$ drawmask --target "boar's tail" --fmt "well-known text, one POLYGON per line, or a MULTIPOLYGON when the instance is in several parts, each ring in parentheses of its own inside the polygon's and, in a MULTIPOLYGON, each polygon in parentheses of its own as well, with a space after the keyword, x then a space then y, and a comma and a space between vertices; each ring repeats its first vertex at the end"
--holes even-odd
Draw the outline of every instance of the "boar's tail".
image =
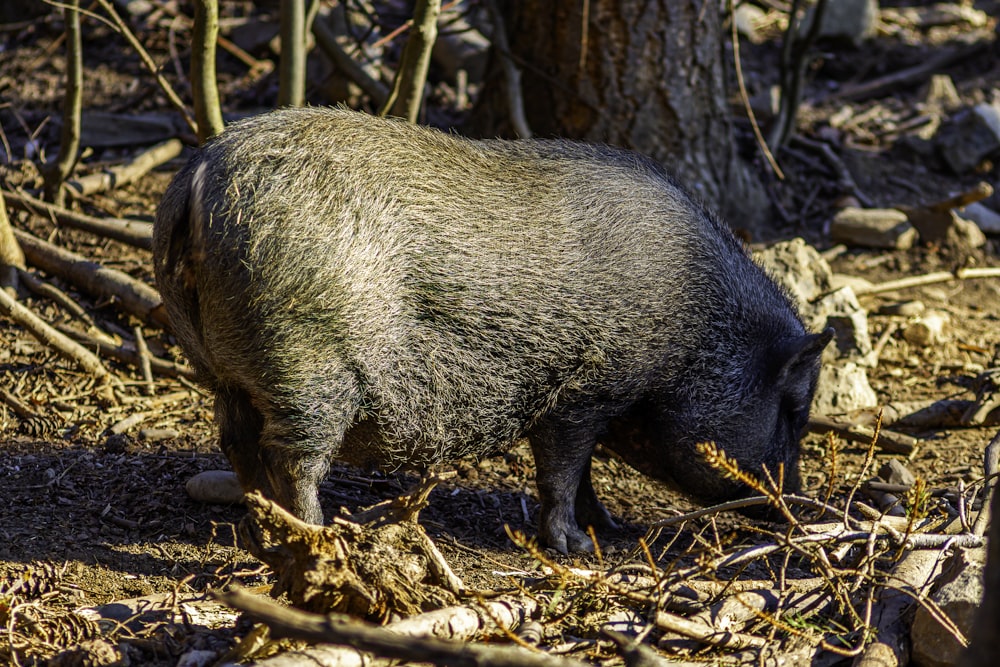
MULTIPOLYGON (((204 259, 203 232, 207 214, 204 207, 204 196, 206 163, 199 161, 193 170, 189 166, 179 173, 166 192, 157 212, 153 243, 154 263, 157 284, 167 308, 174 334, 181 341, 200 341, 203 337, 197 279, 198 268, 204 259)), ((194 350, 204 349, 203 344, 183 346, 199 376, 207 377, 208 360, 195 358, 194 350)))

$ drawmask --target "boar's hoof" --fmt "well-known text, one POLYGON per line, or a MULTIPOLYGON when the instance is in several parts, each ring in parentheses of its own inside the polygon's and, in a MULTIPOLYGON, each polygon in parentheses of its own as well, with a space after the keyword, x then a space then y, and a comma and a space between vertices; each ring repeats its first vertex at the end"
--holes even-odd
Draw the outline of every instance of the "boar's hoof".
POLYGON ((594 552, 594 545, 589 535, 575 526, 563 525, 544 525, 539 528, 539 537, 544 545, 566 555, 572 552, 594 552))

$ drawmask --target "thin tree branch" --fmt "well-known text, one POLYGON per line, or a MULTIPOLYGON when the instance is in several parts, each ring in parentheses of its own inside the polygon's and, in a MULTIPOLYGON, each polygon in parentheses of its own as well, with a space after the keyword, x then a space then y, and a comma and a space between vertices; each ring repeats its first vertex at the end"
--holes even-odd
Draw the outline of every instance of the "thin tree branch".
POLYGON ((306 50, 305 35, 306 13, 305 0, 280 0, 280 49, 278 106, 302 106, 305 102, 305 54, 306 50))
POLYGON ((59 152, 55 161, 44 169, 44 187, 46 199, 61 206, 64 200, 63 183, 71 174, 78 160, 80 143, 83 85, 83 62, 80 23, 79 0, 71 0, 64 8, 64 18, 66 25, 66 58, 67 80, 63 98, 62 123, 59 152))
POLYGON ((186 107, 177 94, 166 80, 159 72, 159 68, 145 49, 115 9, 109 0, 96 0, 112 19, 116 29, 136 51, 145 65, 154 76, 158 84, 169 100, 181 114, 186 123, 196 135, 198 131, 196 121, 192 118, 186 107))
POLYGON ((437 20, 441 7, 441 0, 418 0, 414 10, 413 25, 398 68, 392 92, 380 114, 406 118, 413 123, 417 122, 432 50, 437 34, 437 20))
POLYGON ((190 73, 195 116, 199 143, 203 144, 211 137, 222 132, 223 126, 216 72, 216 47, 219 29, 217 0, 195 0, 190 73))

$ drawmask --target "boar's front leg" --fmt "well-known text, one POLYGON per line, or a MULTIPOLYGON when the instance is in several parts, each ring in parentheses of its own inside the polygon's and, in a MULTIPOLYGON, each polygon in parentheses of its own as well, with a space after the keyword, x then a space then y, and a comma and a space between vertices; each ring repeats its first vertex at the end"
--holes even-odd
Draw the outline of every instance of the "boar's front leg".
POLYGON ((221 448, 234 470, 244 491, 256 490, 273 499, 274 493, 260 456, 261 437, 264 421, 263 416, 252 404, 249 394, 240 388, 229 385, 217 387, 214 406, 216 423, 218 424, 221 448))
POLYGON ((580 525, 593 525, 599 528, 614 528, 615 524, 597 498, 590 479, 591 457, 596 445, 597 430, 593 424, 573 418, 550 415, 538 423, 528 435, 536 467, 536 480, 541 502, 541 508, 538 531, 540 540, 545 544, 565 554, 571 551, 593 551, 594 546, 589 536, 581 529, 580 525))

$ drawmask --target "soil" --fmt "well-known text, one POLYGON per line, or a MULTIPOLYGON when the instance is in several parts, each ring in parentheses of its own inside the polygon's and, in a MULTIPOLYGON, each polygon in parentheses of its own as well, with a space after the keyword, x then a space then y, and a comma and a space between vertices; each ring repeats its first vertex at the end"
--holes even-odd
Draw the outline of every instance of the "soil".
MULTIPOLYGON (((210 398, 185 381, 157 376, 150 393, 136 368, 107 359, 105 363, 126 383, 117 406, 96 397, 93 379, 0 316, 0 386, 29 407, 34 417, 18 416, 9 404, 0 409, 0 594, 18 580, 32 581, 53 608, 75 609, 158 593, 202 591, 236 582, 252 587, 269 583, 271 574, 236 544, 236 525, 244 514, 243 507, 199 504, 187 496, 184 483, 199 471, 229 468, 216 446, 210 398), (117 422, 141 413, 141 419, 123 433, 111 432, 117 422)), ((926 85, 893 87, 876 99, 848 103, 827 92, 912 65, 978 30, 992 37, 995 20, 983 29, 964 24, 880 36, 862 47, 820 44, 823 55, 811 69, 798 133, 834 142, 858 186, 876 205, 919 204, 940 199, 997 176, 995 166, 984 163, 978 173, 954 175, 934 156, 920 155, 904 145, 907 132, 882 132, 924 103, 926 85), (868 121, 835 130, 830 118, 847 107, 868 121)), ((506 573, 537 572, 537 559, 512 543, 507 531, 532 532, 539 511, 530 451, 520 442, 503 456, 440 466, 458 473, 434 491, 420 520, 458 575, 473 589, 510 589, 506 573)), ((883 304, 915 299, 950 316, 948 340, 922 349, 906 343, 898 329, 891 333, 870 379, 881 403, 975 398, 973 379, 999 364, 1000 280, 954 281, 865 299, 873 340, 902 319, 877 313, 883 304)), ((52 154, 58 142, 57 122, 65 69, 59 13, 51 11, 32 21, 0 26, 0 83, 4 157, 0 172, 4 187, 39 188, 38 157, 52 154)), ((599 451, 593 469, 595 489, 622 526, 620 533, 600 535, 605 566, 634 560, 639 539, 657 519, 697 508, 697 504, 599 451)), ((85 20, 85 109, 132 113, 172 111, 133 51, 102 22, 85 20)), ((803 236, 822 250, 831 247, 824 227, 848 195, 817 153, 794 146, 780 157, 790 177, 769 187, 784 213, 774 227, 775 237, 803 236)), ((983 478, 983 452, 996 427, 910 430, 921 442, 910 458, 877 451, 874 466, 898 457, 933 489, 972 484, 983 478)), ((997 266, 998 240, 976 250, 921 246, 905 251, 845 250, 832 261, 836 271, 876 282, 955 267, 958 262, 997 266)), ((413 472, 380 473, 336 466, 321 490, 325 514, 361 508, 410 490, 420 478, 413 472)), ((152 284, 150 254, 12 211, 12 223, 152 284)), ((821 498, 831 484, 837 499, 862 472, 867 448, 843 441, 832 480, 827 436, 808 435, 803 444, 804 494, 821 498)), ((133 664, 171 665, 191 649, 222 650, 246 629, 239 626, 181 631, 124 641, 133 664)), ((178 160, 127 186, 72 202, 75 209, 92 214, 149 220, 178 160)), ((154 355, 184 361, 170 336, 52 278, 82 306, 102 330, 130 341, 139 325, 154 355)), ((277 84, 273 75, 250 81, 245 66, 224 54, 219 74, 227 110, 236 113, 273 105, 277 84)), ((993 42, 984 50, 939 72, 952 77, 963 106, 992 97, 1000 78, 993 42)), ((187 33, 163 15, 134 19, 140 38, 158 62, 170 63, 187 33)), ((748 82, 758 90, 773 82, 780 41, 742 46, 748 82)), ((90 173, 135 154, 135 146, 98 148, 85 154, 77 172, 90 173)), ((32 295, 21 301, 47 321, 80 324, 54 303, 32 295)), ((250 3, 224 3, 224 13, 233 23, 262 16, 250 3)), ((652 551, 669 560, 673 532, 650 536, 652 551)), ((751 521, 739 515, 722 515, 717 529, 751 521)), ((597 556, 554 559, 598 568, 597 556)), ((1000 2, 974 2, 973 6, 995 17, 1000 2)), ((309 92, 314 103, 328 103, 317 86, 309 92)), ((177 73, 168 63, 166 77, 177 86, 177 73)))

